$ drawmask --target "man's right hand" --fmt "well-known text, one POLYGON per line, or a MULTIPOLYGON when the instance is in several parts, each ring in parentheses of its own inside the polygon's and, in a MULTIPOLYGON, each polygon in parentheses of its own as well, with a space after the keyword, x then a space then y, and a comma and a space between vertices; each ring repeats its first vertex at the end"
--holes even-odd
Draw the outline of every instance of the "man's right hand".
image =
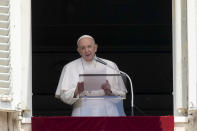
POLYGON ((84 91, 84 82, 79 82, 78 81, 77 86, 74 93, 74 97, 75 97, 79 94, 84 91))

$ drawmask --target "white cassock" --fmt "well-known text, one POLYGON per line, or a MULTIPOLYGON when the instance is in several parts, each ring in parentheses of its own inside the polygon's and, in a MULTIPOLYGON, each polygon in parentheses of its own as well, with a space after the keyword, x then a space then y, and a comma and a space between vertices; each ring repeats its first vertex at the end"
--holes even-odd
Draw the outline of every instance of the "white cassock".
MULTIPOLYGON (((95 91, 94 93, 94 91, 87 95, 95 96, 94 98, 86 97, 87 96, 81 97, 79 97, 79 94, 75 99, 74 97, 74 93, 78 82, 81 81, 79 75, 80 74, 88 73, 88 71, 92 71, 96 70, 95 71, 90 73, 99 73, 96 71, 98 71, 105 68, 106 70, 106 74, 118 74, 119 72, 107 67, 104 65, 94 60, 91 62, 86 62, 82 57, 71 62, 64 66, 59 82, 56 92, 56 97, 61 99, 63 102, 68 104, 73 105, 72 117, 73 116, 125 116, 124 110, 123 107, 123 102, 122 98, 125 98, 127 91, 123 82, 122 78, 118 77, 106 77, 106 78, 109 82, 113 96, 105 96, 104 92, 103 90, 95 91)), ((118 68, 115 63, 112 62, 108 60, 102 59, 104 61, 109 65, 118 70, 118 68)), ((84 92, 81 94, 86 93, 88 92, 84 92)))

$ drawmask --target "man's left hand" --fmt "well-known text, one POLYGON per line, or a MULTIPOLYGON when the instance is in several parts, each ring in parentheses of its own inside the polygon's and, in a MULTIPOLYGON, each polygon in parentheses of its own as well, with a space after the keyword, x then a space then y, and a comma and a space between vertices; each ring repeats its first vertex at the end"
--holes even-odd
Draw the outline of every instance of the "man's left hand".
POLYGON ((101 87, 104 91, 106 95, 111 95, 112 94, 111 87, 108 81, 109 80, 106 80, 106 84, 105 82, 101 87))

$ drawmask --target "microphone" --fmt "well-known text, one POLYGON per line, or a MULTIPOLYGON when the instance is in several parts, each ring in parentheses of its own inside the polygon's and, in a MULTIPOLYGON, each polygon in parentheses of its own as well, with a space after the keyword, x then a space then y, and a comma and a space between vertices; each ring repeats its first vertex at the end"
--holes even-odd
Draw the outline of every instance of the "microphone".
POLYGON ((124 72, 117 69, 116 69, 110 65, 109 65, 105 62, 99 58, 97 57, 93 58, 98 62, 105 65, 110 68, 116 71, 121 74, 125 75, 129 80, 131 89, 131 116, 134 116, 134 94, 133 96, 134 92, 133 94, 133 88, 132 84, 131 79, 128 74, 124 72))
POLYGON ((93 58, 98 62, 102 64, 107 65, 107 63, 97 57, 93 58))

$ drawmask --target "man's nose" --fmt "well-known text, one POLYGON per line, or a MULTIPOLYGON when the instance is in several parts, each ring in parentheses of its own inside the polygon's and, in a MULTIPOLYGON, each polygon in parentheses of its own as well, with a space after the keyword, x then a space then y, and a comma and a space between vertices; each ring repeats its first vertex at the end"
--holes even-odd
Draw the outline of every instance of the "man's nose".
POLYGON ((88 52, 90 50, 87 48, 85 48, 85 52, 88 52))

